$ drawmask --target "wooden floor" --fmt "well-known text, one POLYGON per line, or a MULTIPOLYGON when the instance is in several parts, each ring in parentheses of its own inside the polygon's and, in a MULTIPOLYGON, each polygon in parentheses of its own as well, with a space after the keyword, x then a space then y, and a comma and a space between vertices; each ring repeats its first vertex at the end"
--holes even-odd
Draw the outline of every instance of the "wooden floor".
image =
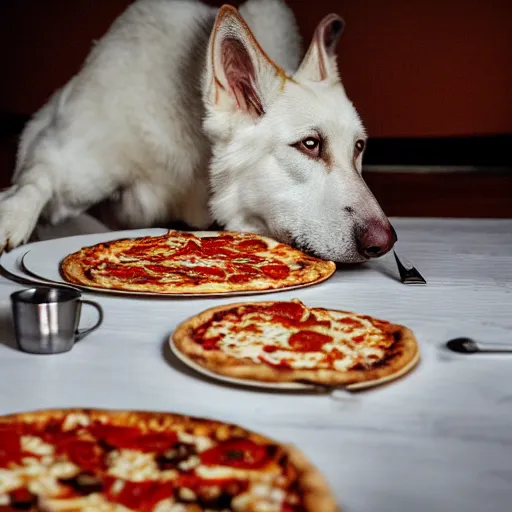
MULTIPOLYGON (((447 172, 441 168, 440 172, 408 172, 406 167, 398 172, 391 170, 374 172, 368 171, 363 176, 388 216, 428 217, 508 218, 512 218, 512 171, 469 171, 447 172)), ((8 186, 15 160, 17 136, 0 136, 0 188, 8 186)))

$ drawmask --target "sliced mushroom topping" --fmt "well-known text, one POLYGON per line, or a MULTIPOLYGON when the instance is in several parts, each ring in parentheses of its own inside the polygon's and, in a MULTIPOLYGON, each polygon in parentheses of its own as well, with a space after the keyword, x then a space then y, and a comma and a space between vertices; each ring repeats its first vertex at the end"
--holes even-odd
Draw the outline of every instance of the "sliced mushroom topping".
POLYGON ((97 492, 101 492, 103 489, 103 485, 101 481, 98 477, 93 474, 83 472, 70 479, 61 479, 59 480, 61 483, 70 487, 79 493, 83 495, 88 495, 97 492))
POLYGON ((158 466, 161 471, 177 468, 180 463, 188 459, 197 453, 195 446, 193 444, 185 443, 180 443, 171 449, 156 457, 156 462, 158 466))

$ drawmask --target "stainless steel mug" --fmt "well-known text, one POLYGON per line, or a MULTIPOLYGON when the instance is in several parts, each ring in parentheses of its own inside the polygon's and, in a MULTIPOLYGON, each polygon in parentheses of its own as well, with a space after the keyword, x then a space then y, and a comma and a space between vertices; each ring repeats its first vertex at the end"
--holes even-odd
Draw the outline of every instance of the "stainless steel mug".
POLYGON ((82 299, 80 291, 70 287, 60 287, 39 286, 11 293, 11 302, 15 335, 18 346, 24 352, 43 354, 54 354, 66 352, 72 349, 74 343, 99 327, 103 320, 103 311, 100 305, 95 302, 82 299), (78 329, 80 320, 82 304, 86 304, 94 307, 99 315, 98 321, 94 326, 84 329, 78 329))

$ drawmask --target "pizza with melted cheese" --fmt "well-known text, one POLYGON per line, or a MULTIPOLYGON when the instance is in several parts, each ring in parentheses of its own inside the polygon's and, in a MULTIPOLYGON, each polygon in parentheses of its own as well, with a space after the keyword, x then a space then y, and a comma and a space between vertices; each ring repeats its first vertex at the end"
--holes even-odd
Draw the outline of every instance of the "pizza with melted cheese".
POLYGON ((0 417, 0 507, 1 511, 91 512, 335 512, 335 500, 322 475, 296 448, 278 443, 241 427, 209 420, 170 414, 77 409, 73 410, 46 410, 0 417))
POLYGON ((335 262, 321 260, 272 239, 253 234, 225 232, 203 232, 197 233, 170 231, 164 235, 111 241, 84 248, 64 258, 60 266, 61 276, 71 284, 103 289, 162 294, 218 294, 255 291, 262 292, 309 285, 318 283, 330 277, 336 270, 335 262))
POLYGON ((397 378, 412 369, 419 360, 419 348, 413 333, 406 327, 350 312, 308 307, 298 300, 286 302, 256 302, 232 304, 212 308, 183 322, 172 335, 172 342, 179 351, 194 362, 215 373, 233 378, 270 382, 302 382, 332 386, 346 386, 350 389, 369 387, 397 378))

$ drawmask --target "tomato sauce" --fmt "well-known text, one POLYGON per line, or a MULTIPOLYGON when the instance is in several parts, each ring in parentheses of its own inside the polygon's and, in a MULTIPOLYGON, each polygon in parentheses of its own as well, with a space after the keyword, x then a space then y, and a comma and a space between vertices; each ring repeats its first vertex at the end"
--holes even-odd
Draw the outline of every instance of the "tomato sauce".
POLYGON ((104 451, 93 441, 83 440, 74 438, 56 444, 56 454, 65 454, 69 460, 81 468, 82 470, 94 472, 105 468, 105 463, 104 459, 105 455, 104 451))
POLYGON ((334 341, 332 337, 313 331, 307 330, 303 330, 291 335, 289 339, 289 343, 293 350, 297 352, 321 352, 324 344, 334 341))
POLYGON ((279 264, 273 264, 269 265, 264 265, 260 267, 261 271, 268 277, 275 279, 284 279, 288 277, 290 272, 289 267, 285 265, 279 264))

